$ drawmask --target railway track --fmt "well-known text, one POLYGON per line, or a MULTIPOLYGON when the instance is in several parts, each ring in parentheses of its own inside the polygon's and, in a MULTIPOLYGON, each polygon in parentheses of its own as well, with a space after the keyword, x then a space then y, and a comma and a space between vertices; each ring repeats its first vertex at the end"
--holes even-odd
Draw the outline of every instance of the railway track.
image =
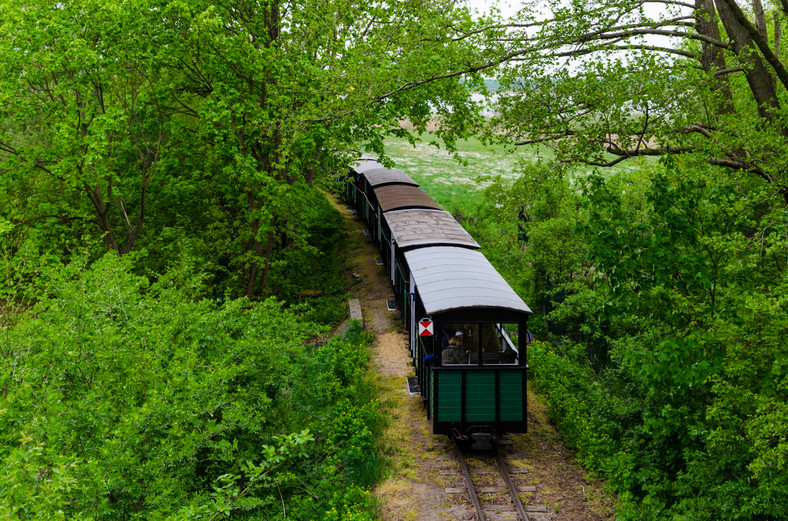
POLYGON ((503 449, 498 449, 488 452, 465 451, 455 443, 452 448, 460 471, 447 470, 441 474, 461 478, 462 487, 447 487, 446 492, 454 494, 465 493, 472 506, 474 518, 478 521, 499 521, 508 520, 531 521, 546 521, 550 519, 549 509, 541 505, 524 505, 520 495, 536 492, 537 486, 525 484, 528 469, 511 468, 508 456, 517 456, 505 454, 503 449))

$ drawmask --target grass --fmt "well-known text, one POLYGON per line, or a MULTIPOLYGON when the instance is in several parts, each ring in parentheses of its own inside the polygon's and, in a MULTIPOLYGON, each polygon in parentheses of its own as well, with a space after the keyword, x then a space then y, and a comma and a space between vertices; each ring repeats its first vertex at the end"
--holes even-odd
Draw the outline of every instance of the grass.
POLYGON ((512 179, 516 176, 518 162, 524 159, 534 160, 541 154, 548 154, 547 149, 537 148, 524 154, 519 150, 513 153, 501 145, 487 147, 475 139, 463 140, 457 144, 457 156, 466 164, 461 164, 456 157, 444 149, 440 149, 429 143, 431 136, 425 133, 423 142, 412 145, 402 138, 390 138, 386 140, 386 152, 394 160, 396 168, 403 170, 415 180, 440 204, 447 209, 457 208, 464 209, 477 202, 482 190, 498 176, 504 179, 512 179))
MULTIPOLYGON (((403 138, 388 137, 385 142, 386 153, 395 163, 395 167, 404 171, 409 175, 440 204, 447 210, 469 210, 479 203, 482 190, 493 183, 496 178, 511 181, 519 175, 521 164, 542 162, 549 164, 554 158, 553 152, 545 146, 534 145, 511 148, 499 144, 488 146, 483 144, 477 139, 459 140, 456 155, 429 143, 436 140, 432 133, 424 133, 421 137, 422 141, 412 145, 403 138)), ((603 170, 609 172, 623 170, 636 170, 655 162, 656 158, 637 158, 603 170)), ((595 168, 576 164, 575 171, 579 177, 590 172, 595 168)))

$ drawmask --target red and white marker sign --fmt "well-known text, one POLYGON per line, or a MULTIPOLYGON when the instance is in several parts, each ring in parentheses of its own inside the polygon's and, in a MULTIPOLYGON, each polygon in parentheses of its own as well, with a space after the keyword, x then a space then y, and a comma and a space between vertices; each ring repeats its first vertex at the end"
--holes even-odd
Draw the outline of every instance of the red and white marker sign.
POLYGON ((419 320, 419 336, 433 336, 433 323, 431 319, 426 318, 419 320))

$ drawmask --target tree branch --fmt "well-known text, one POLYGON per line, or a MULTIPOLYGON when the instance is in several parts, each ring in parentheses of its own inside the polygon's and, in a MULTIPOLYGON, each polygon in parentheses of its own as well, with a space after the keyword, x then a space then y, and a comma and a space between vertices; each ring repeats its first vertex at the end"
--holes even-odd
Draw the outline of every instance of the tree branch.
MULTIPOLYGON (((614 45, 606 47, 603 51, 616 50, 622 51, 645 50, 659 52, 687 57, 693 59, 699 59, 699 54, 680 49, 649 45, 625 45, 614 45)), ((550 57, 578 57, 600 52, 600 49, 577 49, 579 50, 566 51, 553 54, 550 57)), ((511 61, 519 61, 516 58, 511 61)), ((623 38, 619 40, 623 42, 623 38)))
POLYGON ((715 76, 719 76, 736 72, 742 72, 746 70, 742 67, 730 67, 732 68, 728 68, 715 71, 714 74, 715 76))
POLYGON ((638 29, 626 30, 613 33, 600 34, 592 38, 602 40, 641 35, 662 36, 682 38, 690 39, 699 41, 729 50, 730 46, 724 42, 700 34, 674 30, 667 30, 648 28, 638 29))

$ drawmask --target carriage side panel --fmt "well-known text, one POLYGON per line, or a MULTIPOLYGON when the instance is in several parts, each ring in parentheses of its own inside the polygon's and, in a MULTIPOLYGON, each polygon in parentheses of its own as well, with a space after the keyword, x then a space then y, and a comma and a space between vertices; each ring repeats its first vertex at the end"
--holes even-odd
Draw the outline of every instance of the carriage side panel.
POLYGON ((524 413, 526 409, 524 405, 525 387, 524 379, 526 374, 524 371, 502 371, 498 373, 499 379, 499 408, 500 420, 506 422, 513 421, 518 422, 525 421, 524 413))
POLYGON ((465 375, 465 416, 464 420, 468 422, 492 422, 496 421, 496 402, 495 373, 492 371, 467 371, 465 375))
POLYGON ((436 422, 458 422, 462 421, 462 379, 463 375, 461 371, 435 371, 433 374, 435 378, 434 392, 436 405, 434 413, 434 418, 436 422))

